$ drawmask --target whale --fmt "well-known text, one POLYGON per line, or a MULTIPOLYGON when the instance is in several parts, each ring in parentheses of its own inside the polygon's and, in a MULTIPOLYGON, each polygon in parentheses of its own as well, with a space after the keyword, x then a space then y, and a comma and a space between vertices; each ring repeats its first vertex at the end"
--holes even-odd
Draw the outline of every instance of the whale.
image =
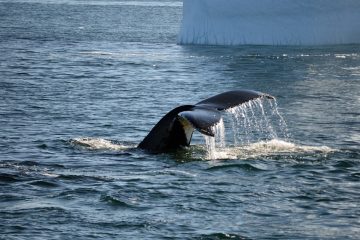
POLYGON ((195 130, 205 135, 213 137, 216 136, 213 127, 214 126, 221 121, 222 116, 222 112, 226 110, 256 99, 261 98, 274 99, 274 97, 268 94, 251 90, 235 90, 224 92, 201 101, 193 105, 184 105, 176 107, 165 115, 151 130, 146 137, 142 140, 138 146, 138 148, 151 153, 160 153, 174 151, 189 146, 194 132, 195 130))

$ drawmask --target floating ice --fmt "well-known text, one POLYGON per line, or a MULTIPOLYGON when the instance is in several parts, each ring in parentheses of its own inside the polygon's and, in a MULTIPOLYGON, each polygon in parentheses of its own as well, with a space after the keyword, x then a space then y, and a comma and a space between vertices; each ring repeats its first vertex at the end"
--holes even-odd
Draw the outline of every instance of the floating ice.
POLYGON ((360 43, 360 0, 303 0, 299 1, 289 0, 259 0, 255 1, 247 0, 183 0, 183 20, 178 40, 179 44, 235 45, 248 44, 271 45, 310 45, 341 44, 360 43))

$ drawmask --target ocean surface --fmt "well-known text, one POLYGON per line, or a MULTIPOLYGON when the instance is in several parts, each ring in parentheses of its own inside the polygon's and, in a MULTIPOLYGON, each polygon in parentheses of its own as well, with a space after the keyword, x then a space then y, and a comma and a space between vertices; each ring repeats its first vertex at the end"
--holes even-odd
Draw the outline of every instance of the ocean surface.
POLYGON ((359 239, 360 233, 360 45, 317 46, 313 47, 269 46, 243 46, 233 47, 176 45, 182 16, 182 1, 50 0, 0 0, 0 239, 283 239, 359 239), (216 143, 196 132, 191 147, 172 153, 154 155, 135 148, 163 115, 175 107, 184 104, 193 104, 219 93, 236 89, 252 89, 276 96, 276 101, 260 100, 226 112, 216 143))

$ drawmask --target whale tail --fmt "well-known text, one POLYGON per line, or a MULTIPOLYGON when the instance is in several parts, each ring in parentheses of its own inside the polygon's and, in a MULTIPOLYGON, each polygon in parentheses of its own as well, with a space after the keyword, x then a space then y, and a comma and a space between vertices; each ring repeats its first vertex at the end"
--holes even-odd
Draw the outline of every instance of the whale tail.
POLYGON ((275 99, 271 95, 249 90, 237 90, 235 91, 230 91, 219 94, 204 100, 194 105, 186 105, 180 106, 172 110, 163 117, 153 128, 138 146, 138 148, 155 153, 166 152, 190 145, 191 140, 194 130, 197 130, 203 134, 210 136, 214 136, 215 134, 211 128, 221 120, 221 111, 234 107, 258 98, 264 98, 275 99))

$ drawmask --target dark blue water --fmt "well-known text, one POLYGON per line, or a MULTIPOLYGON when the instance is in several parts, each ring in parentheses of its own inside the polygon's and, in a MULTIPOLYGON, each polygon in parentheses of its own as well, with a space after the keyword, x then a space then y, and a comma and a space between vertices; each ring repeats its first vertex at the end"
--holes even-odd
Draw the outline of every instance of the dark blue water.
MULTIPOLYGON (((182 13, 182 4, 178 1, 100 1, 52 0, 2 1, 0 6, 0 239, 360 239, 360 45, 348 45, 308 47, 281 47, 259 46, 221 47, 181 46, 176 44, 182 13), (181 104, 192 104, 223 91, 243 88, 257 90, 271 94, 277 98, 278 110, 287 123, 274 140, 259 135, 253 142, 229 141, 224 159, 209 159, 204 140, 198 132, 194 137, 194 146, 172 154, 150 155, 135 148, 156 122, 168 111, 181 104)), ((239 134, 246 132, 251 135, 253 129, 231 129, 239 134)))

